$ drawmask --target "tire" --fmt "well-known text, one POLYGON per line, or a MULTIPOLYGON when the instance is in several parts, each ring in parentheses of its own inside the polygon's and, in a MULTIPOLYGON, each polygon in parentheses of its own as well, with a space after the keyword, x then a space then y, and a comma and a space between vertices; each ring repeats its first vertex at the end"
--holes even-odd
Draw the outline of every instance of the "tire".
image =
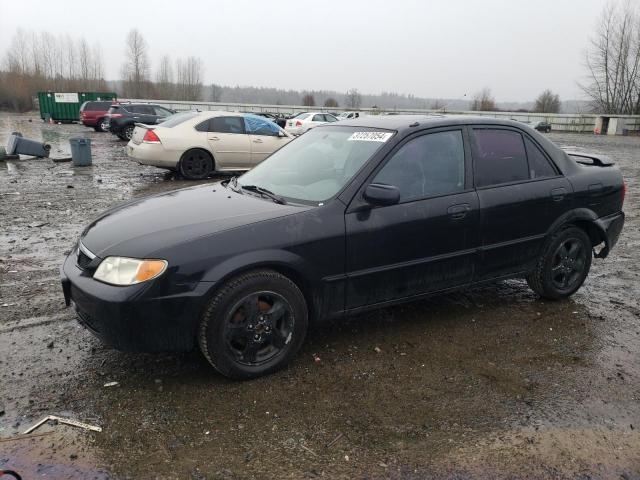
POLYGON ((101 119, 98 119, 95 127, 94 128, 95 131, 98 132, 106 132, 107 130, 107 126, 108 124, 106 123, 104 118, 99 118, 101 119))
POLYGON ((203 150, 193 149, 184 153, 181 158, 179 164, 179 173, 185 178, 191 180, 198 180, 207 178, 214 170, 214 164, 213 159, 209 153, 203 150))
POLYGON ((126 140, 131 140, 135 126, 133 125, 127 125, 121 130, 121 134, 119 136, 121 139, 126 140))
POLYGON ((589 272, 592 259, 592 246, 591 241, 587 234, 580 228, 571 226, 560 230, 547 240, 534 270, 526 278, 528 284, 532 290, 545 299, 555 300, 569 297, 581 287, 589 272))
POLYGON ((288 278, 272 270, 256 270, 233 278, 214 294, 202 317, 198 332, 198 341, 201 351, 212 366, 221 374, 232 379, 251 379, 272 373, 284 367, 298 351, 304 340, 308 325, 308 313, 306 301, 298 287, 288 278))

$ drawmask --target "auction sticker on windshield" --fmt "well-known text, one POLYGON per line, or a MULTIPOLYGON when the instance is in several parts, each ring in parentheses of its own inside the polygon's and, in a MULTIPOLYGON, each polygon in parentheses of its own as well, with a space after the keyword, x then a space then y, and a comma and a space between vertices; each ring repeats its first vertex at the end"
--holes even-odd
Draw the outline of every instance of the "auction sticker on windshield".
POLYGON ((387 132, 362 131, 364 132, 354 132, 348 139, 348 141, 362 141, 385 142, 394 134, 390 132, 387 132))

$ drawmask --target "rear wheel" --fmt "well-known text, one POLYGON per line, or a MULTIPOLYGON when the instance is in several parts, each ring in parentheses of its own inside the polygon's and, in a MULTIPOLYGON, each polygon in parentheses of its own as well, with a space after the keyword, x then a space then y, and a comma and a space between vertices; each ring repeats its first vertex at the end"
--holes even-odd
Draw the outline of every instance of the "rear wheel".
POLYGON ((95 131, 100 132, 106 132, 108 129, 109 125, 107 121, 103 118, 99 118, 101 119, 98 119, 95 128, 94 126, 95 131))
POLYGON ((135 126, 133 125, 128 125, 121 131, 121 135, 119 135, 120 138, 124 140, 131 140, 135 126))
POLYGON ((179 164, 179 170, 182 176, 188 179, 195 180, 207 178, 213 171, 214 167, 213 159, 209 153, 202 150, 189 150, 183 154, 179 164))
POLYGON ((303 295, 296 285, 286 277, 274 271, 268 270, 260 270, 244 274, 231 280, 215 294, 203 316, 199 330, 198 340, 201 351, 218 372, 230 378, 243 379, 254 378, 274 372, 286 365, 298 350, 304 340, 308 323, 307 306, 303 295))
POLYGON ((592 249, 591 242, 588 236, 582 229, 575 227, 568 227, 558 232, 548 240, 534 271, 527 276, 527 281, 530 287, 543 298, 552 299, 559 299, 568 297, 578 290, 586 278, 590 269, 592 257, 592 249))

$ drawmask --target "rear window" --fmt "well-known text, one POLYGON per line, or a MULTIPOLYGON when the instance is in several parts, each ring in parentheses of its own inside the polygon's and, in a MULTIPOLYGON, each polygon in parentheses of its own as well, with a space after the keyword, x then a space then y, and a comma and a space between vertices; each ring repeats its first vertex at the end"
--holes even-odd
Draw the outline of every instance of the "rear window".
POLYGON ((183 112, 174 114, 170 116, 160 125, 164 128, 171 128, 183 123, 184 122, 189 120, 198 116, 197 112, 186 111, 188 112, 183 112))
POLYGON ((84 106, 84 110, 87 111, 106 111, 109 109, 113 102, 93 101, 86 102, 84 106))
POLYGON ((300 119, 302 120, 308 118, 311 114, 307 113, 301 113, 291 118, 300 119))

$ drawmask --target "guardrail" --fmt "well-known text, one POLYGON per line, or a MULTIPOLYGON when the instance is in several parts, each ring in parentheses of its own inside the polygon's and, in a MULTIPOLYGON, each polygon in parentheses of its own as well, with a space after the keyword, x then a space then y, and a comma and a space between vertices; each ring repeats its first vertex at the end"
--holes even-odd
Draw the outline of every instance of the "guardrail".
MULTIPOLYGON (((505 118, 523 122, 531 122, 545 121, 551 124, 553 130, 570 132, 593 133, 596 129, 603 130, 603 125, 612 124, 612 129, 606 132, 612 135, 619 134, 640 134, 640 115, 573 114, 546 114, 523 112, 514 112, 454 111, 443 109, 394 109, 372 108, 358 108, 357 111, 372 115, 393 113, 400 114, 438 114, 484 116, 496 118, 505 118)), ((343 107, 314 107, 295 105, 281 105, 246 103, 161 100, 139 99, 127 99, 122 101, 156 103, 178 111, 193 110, 199 110, 204 111, 217 110, 237 112, 264 112, 288 114, 294 114, 307 111, 338 112, 355 110, 343 107)))

